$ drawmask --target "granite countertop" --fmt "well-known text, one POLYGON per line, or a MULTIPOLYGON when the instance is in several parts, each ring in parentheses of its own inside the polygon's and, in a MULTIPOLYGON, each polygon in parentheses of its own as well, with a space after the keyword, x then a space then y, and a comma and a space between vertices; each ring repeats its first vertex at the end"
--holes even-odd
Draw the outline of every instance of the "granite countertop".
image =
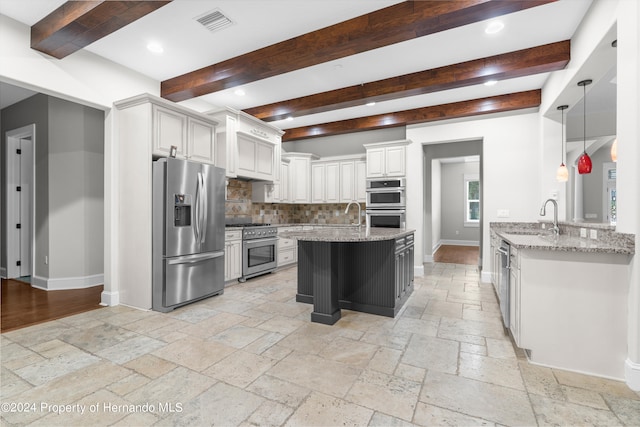
POLYGON ((492 223, 490 229, 517 249, 525 249, 555 251, 631 255, 635 254, 635 244, 633 235, 613 232, 603 233, 596 239, 578 237, 572 230, 564 229, 562 223, 560 236, 555 236, 547 229, 541 229, 539 223, 536 227, 530 223, 524 223, 519 228, 516 223, 508 223, 503 226, 499 223, 492 223))
POLYGON ((324 227, 320 229, 304 231, 292 231, 280 233, 280 236, 285 238, 306 241, 343 242, 358 242, 375 241, 392 240, 412 234, 416 231, 412 229, 378 228, 367 228, 363 226, 359 228, 353 226, 349 227, 340 226, 336 227, 324 227))

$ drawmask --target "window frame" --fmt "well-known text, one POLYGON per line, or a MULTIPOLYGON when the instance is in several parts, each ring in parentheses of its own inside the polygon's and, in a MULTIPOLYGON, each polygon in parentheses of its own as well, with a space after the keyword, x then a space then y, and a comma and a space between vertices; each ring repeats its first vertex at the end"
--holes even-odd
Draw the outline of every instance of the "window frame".
POLYGON ((464 227, 479 227, 481 219, 480 204, 481 196, 481 192, 479 174, 464 174, 464 219, 463 217, 464 227), (469 199, 469 182, 474 182, 476 181, 478 182, 479 199, 469 199), (469 218, 470 206, 470 202, 477 202, 479 207, 478 214, 479 218, 477 220, 469 218))

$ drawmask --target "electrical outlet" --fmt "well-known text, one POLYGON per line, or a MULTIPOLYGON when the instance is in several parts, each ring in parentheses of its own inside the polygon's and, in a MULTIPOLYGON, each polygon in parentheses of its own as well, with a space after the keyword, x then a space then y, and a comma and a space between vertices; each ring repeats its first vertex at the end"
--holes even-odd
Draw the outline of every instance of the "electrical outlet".
POLYGON ((587 236, 587 232, 586 228, 580 228, 580 237, 582 238, 586 238, 587 236))
POLYGON ((558 190, 552 190, 550 194, 550 197, 554 200, 558 200, 558 190))
POLYGON ((597 230, 595 229, 590 229, 589 231, 589 235, 591 239, 597 239, 597 230))

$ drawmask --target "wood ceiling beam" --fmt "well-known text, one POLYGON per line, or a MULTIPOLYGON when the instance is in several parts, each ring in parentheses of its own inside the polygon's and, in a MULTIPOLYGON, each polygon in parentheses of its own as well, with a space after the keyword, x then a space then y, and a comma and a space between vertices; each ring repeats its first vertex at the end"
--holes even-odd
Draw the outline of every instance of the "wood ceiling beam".
POLYGON ((359 118, 303 127, 294 128, 285 130, 282 140, 283 142, 369 130, 400 126, 459 118, 518 110, 522 109, 539 107, 541 103, 541 89, 452 103, 359 118))
POLYGON ((55 57, 61 59, 108 35, 171 2, 173 0, 143 0, 139 1, 117 0, 99 0, 95 1, 73 0, 65 3, 31 27, 31 48, 55 57))
POLYGON ((177 102, 308 67, 390 45, 484 20, 557 1, 553 0, 433 0, 429 1, 407 1, 269 46, 254 51, 162 82, 161 87, 161 97, 177 102))
POLYGON ((369 102, 379 102, 479 84, 491 80, 500 80, 559 70, 565 68, 570 59, 570 40, 559 42, 442 67, 357 85, 247 109, 243 111, 266 122, 336 110, 356 106, 362 106, 369 102))

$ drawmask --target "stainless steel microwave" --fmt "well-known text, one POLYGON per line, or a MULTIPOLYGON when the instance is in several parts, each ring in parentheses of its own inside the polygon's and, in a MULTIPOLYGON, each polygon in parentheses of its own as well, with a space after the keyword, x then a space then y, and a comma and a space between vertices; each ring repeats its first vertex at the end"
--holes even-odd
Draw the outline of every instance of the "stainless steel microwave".
POLYGON ((405 178, 398 178, 396 179, 371 179, 367 180, 366 191, 366 203, 367 209, 386 209, 391 208, 398 209, 402 209, 406 207, 405 183, 405 178))

